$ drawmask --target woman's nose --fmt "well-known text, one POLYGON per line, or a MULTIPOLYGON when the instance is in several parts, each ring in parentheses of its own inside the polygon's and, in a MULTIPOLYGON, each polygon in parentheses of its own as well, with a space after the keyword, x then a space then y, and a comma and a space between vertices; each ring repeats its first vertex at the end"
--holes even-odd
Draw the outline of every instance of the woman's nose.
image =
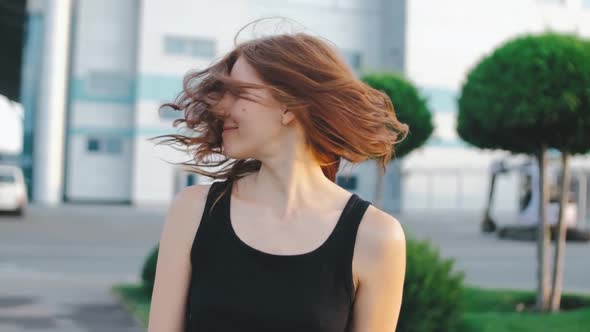
POLYGON ((229 95, 231 94, 226 93, 218 102, 214 107, 214 111, 216 115, 222 118, 229 117, 230 113, 232 107, 235 102, 235 98, 229 95))

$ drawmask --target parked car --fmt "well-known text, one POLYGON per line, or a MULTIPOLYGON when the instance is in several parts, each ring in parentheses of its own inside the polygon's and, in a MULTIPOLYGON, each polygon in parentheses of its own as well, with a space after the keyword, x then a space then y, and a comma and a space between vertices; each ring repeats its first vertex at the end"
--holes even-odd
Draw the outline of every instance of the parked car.
POLYGON ((12 165, 0 165, 0 211, 12 212, 18 215, 23 215, 28 203, 27 196, 27 191, 23 173, 20 167, 12 165))

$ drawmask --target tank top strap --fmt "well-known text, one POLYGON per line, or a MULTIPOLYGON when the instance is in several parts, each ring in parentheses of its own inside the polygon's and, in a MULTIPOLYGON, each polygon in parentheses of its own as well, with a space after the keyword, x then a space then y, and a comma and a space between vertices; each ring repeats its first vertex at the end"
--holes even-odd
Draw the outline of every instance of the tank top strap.
POLYGON ((349 294, 352 302, 354 299, 354 287, 352 271, 352 264, 356 241, 359 226, 363 217, 371 202, 363 199, 356 194, 351 195, 351 201, 343 216, 341 227, 332 245, 332 256, 344 275, 349 294))
POLYGON ((231 193, 225 192, 223 197, 218 197, 228 186, 228 180, 224 180, 222 181, 216 181, 212 182, 208 193, 204 211, 204 215, 208 220, 217 211, 222 212, 223 207, 222 206, 225 200, 222 198, 231 193))
POLYGON ((205 246, 212 239, 210 238, 215 235, 210 234, 212 230, 212 227, 215 228, 215 220, 218 220, 223 214, 223 197, 219 199, 218 198, 225 188, 225 181, 216 181, 211 183, 207 195, 205 204, 198 229, 197 229, 193 243, 191 255, 192 256, 196 255, 196 245, 205 246))
POLYGON ((222 200, 223 199, 217 199, 223 190, 224 189, 225 181, 215 181, 211 182, 203 210, 203 214, 201 220, 201 226, 205 226, 205 225, 210 223, 210 220, 215 218, 216 214, 220 212, 220 208, 219 206, 222 200))

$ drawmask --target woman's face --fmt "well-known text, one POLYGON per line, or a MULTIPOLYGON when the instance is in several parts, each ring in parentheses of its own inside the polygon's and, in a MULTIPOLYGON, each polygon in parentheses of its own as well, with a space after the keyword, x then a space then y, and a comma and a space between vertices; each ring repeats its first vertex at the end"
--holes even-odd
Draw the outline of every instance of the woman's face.
MULTIPOLYGON (((281 145, 281 141, 285 139, 285 128, 282 123, 284 108, 277 100, 273 98, 269 91, 264 89, 248 89, 244 91, 260 103, 237 97, 227 92, 218 105, 219 110, 224 114, 224 130, 222 136, 224 155, 231 158, 238 159, 254 158, 259 160, 277 151, 281 145), (225 127, 236 127, 234 130, 225 127)), ((230 77, 248 83, 263 84, 255 70, 243 57, 239 57, 231 70, 230 77)))

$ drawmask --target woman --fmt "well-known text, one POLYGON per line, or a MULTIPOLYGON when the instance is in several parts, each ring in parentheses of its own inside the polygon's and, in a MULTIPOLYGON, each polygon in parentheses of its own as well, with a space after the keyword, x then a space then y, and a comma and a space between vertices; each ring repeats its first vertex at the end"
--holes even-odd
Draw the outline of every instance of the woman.
POLYGON ((390 99, 383 93, 371 88, 357 79, 333 47, 321 39, 304 33, 296 33, 260 38, 238 44, 235 49, 207 69, 186 75, 182 92, 174 103, 165 104, 185 113, 182 121, 199 135, 164 135, 171 141, 193 150, 195 172, 221 181, 187 187, 176 195, 168 211, 162 232, 149 321, 149 331, 258 331, 350 331, 391 332, 395 330, 401 304, 405 265, 405 237, 401 225, 395 218, 334 183, 341 157, 355 163, 376 158, 384 169, 391 158, 394 144, 408 132, 408 127, 397 120, 390 99), (207 172, 202 168, 221 165, 230 159, 236 159, 227 167, 217 172, 207 172), (217 153, 226 158, 215 163, 211 157, 217 153))

